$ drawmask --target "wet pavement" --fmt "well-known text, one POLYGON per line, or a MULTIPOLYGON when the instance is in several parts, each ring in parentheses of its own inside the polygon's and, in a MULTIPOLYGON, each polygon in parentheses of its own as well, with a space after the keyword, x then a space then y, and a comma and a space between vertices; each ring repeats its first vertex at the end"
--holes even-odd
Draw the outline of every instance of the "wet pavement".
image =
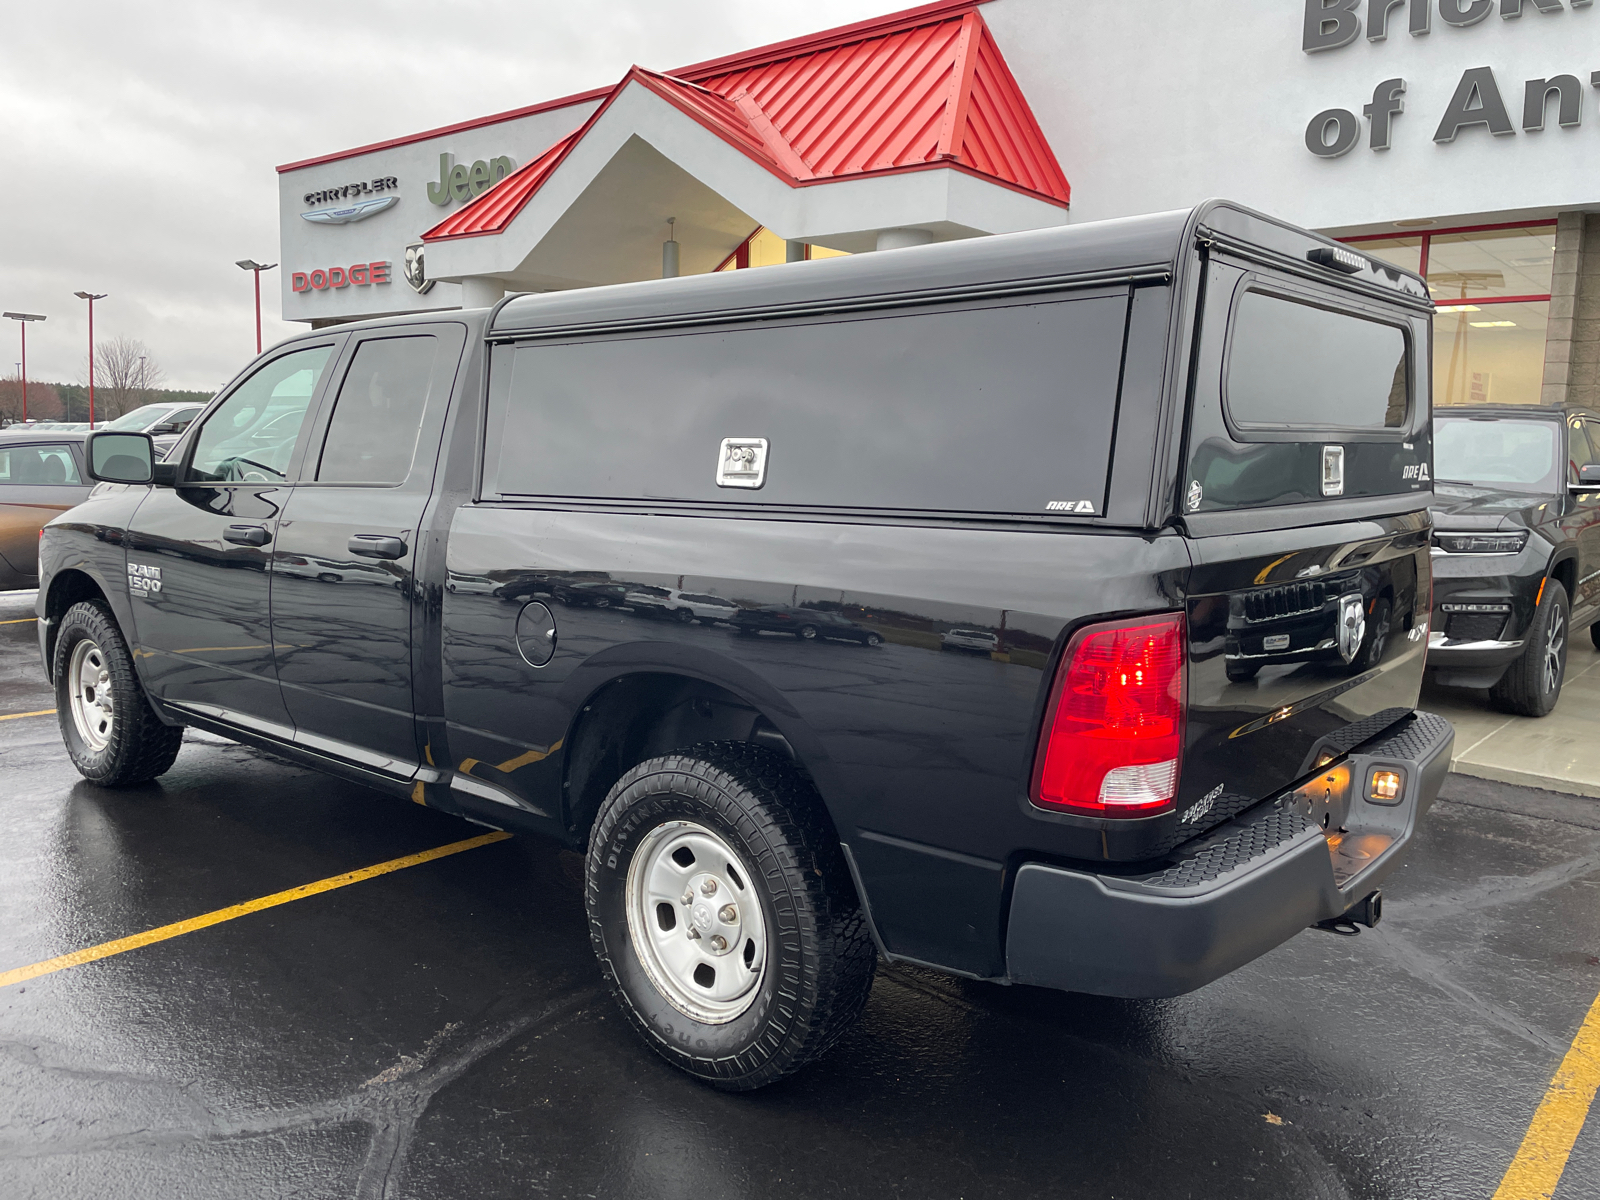
MULTIPOLYGON (((1491 1197, 1600 985, 1600 802, 1452 775, 1410 859, 1387 886, 1385 924, 1354 938, 1313 931, 1190 997, 1139 1003, 981 984, 882 966, 865 1017, 824 1062, 756 1095, 724 1096, 680 1076, 637 1043, 600 986, 583 921, 578 857, 526 837, 503 841, 0 989, 0 1198, 287 1197, 1152 1197, 1491 1197)), ((0 972, 484 832, 478 827, 209 738, 194 738, 158 784, 117 794, 83 784, 64 756, 53 716, 0 720, 0 972)), ((0 717, 54 707, 37 665, 30 595, 0 594, 0 648, 0 717)), ((1555 1200, 1600 1197, 1600 1118, 1592 1115, 1574 1146, 1555 1200)))

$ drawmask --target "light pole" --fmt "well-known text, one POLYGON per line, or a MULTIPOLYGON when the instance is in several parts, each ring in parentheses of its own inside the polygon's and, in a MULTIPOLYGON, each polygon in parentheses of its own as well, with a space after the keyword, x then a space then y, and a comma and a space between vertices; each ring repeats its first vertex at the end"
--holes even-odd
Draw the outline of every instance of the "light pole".
POLYGON ((94 294, 84 291, 78 291, 74 295, 89 302, 89 389, 88 394, 89 414, 89 424, 92 431, 94 427, 94 347, 93 306, 95 300, 106 298, 107 294, 94 294))
POLYGON ((27 422, 26 365, 26 329, 29 322, 47 320, 45 315, 13 312, 7 312, 3 314, 5 318, 13 319, 19 321, 21 336, 21 362, 19 366, 22 389, 22 421, 27 422))
POLYGON ((256 338, 258 356, 262 351, 261 319, 260 272, 274 268, 279 264, 261 264, 249 259, 238 260, 236 264, 242 269, 252 271, 254 275, 256 338))

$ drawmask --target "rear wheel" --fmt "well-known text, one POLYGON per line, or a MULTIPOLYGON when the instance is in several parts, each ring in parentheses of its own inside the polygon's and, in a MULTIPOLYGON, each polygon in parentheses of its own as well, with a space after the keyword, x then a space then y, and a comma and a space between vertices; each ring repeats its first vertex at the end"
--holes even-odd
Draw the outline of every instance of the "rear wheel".
POLYGON ((591 836, 586 867, 586 897, 593 945, 619 1005, 649 1046, 680 1069, 725 1090, 750 1090, 784 1077, 826 1052, 858 1014, 870 989, 876 957, 833 830, 815 793, 783 755, 748 743, 703 743, 684 752, 646 761, 625 774, 606 796, 591 836))
POLYGON ((815 625, 806 624, 798 628, 795 635, 798 639, 808 641, 815 640, 818 636, 818 629, 815 625))
POLYGON ((691 623, 694 619, 694 614, 692 610, 687 608, 679 608, 674 612, 675 619, 681 623, 691 623))
POLYGON ((1551 578, 1546 583, 1541 603, 1527 632, 1523 653, 1490 690, 1490 701, 1503 711, 1537 717, 1548 715, 1558 703, 1565 672, 1569 627, 1569 603, 1565 586, 1551 578))
POLYGON ((136 678, 131 654, 114 618, 102 602, 90 601, 74 605, 63 617, 56 642, 53 665, 58 717, 66 749, 76 768, 87 780, 108 788, 143 784, 171 768, 181 745, 183 728, 166 725, 157 717, 136 678))
POLYGON ((1260 669, 1261 663, 1234 662, 1229 661, 1225 668, 1227 679, 1232 682, 1246 682, 1255 679, 1260 669))
POLYGON ((864 640, 865 645, 869 647, 875 647, 881 644, 883 639, 878 633, 869 633, 864 640))

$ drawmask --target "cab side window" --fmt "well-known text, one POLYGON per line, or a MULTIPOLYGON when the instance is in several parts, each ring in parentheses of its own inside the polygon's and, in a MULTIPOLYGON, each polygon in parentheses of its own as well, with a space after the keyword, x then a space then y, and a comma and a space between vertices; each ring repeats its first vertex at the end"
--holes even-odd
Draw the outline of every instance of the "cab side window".
POLYGON ((203 423, 185 478, 198 481, 265 483, 284 482, 305 420, 306 413, 333 347, 320 346, 294 352, 269 362, 241 384, 203 423))
POLYGON ((435 365, 439 339, 430 335, 370 339, 360 344, 340 389, 325 439, 316 476, 320 482, 396 485, 404 482, 412 466, 435 365))
POLYGON ((63 445, 26 445, 0 449, 0 485, 79 485, 83 482, 69 448, 63 445))

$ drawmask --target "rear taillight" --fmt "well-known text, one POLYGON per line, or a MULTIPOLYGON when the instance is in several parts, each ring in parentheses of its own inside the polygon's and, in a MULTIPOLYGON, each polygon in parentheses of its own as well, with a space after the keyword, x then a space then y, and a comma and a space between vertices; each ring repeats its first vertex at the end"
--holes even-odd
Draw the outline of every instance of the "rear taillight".
POLYGON ((1175 614, 1090 626, 1075 634, 1060 661, 1042 728, 1031 788, 1031 801, 1044 808, 1105 817, 1146 816, 1171 808, 1177 790, 1183 729, 1186 660, 1183 616, 1175 614))

